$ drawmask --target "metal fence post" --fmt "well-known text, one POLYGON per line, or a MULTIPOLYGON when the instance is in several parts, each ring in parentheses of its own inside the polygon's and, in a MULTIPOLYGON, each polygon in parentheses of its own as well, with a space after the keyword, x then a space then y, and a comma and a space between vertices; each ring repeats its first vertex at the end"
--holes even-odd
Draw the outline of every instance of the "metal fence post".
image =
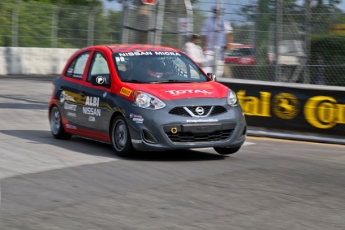
POLYGON ((52 38, 51 45, 52 43, 52 48, 57 48, 57 43, 58 27, 58 18, 60 7, 58 4, 54 9, 52 17, 52 38))
POLYGON ((128 43, 129 35, 129 30, 130 29, 126 28, 129 24, 129 12, 128 1, 126 0, 123 3, 122 20, 122 28, 121 39, 120 39, 122 44, 127 43, 128 43))
POLYGON ((165 5, 165 0, 160 0, 158 4, 158 11, 156 21, 154 37, 154 41, 153 44, 158 45, 162 44, 161 43, 162 30, 163 26, 165 5))
POLYGON ((20 6, 21 0, 18 0, 15 7, 14 8, 12 14, 12 47, 18 47, 18 10, 20 6))
POLYGON ((218 55, 220 55, 220 51, 221 47, 219 46, 222 44, 217 44, 217 43, 219 40, 219 36, 223 36, 224 35, 220 35, 220 31, 221 27, 220 28, 220 23, 222 23, 222 13, 219 12, 222 12, 222 2, 221 0, 217 0, 217 15, 215 19, 215 26, 214 24, 215 31, 214 45, 214 59, 212 72, 218 77, 217 75, 218 65, 218 55))
POLYGON ((304 71, 303 83, 310 83, 310 75, 309 71, 310 59, 310 42, 311 24, 311 0, 306 0, 305 3, 305 45, 306 59, 304 71))
POLYGON ((275 57, 275 81, 280 81, 281 79, 281 67, 279 61, 279 47, 281 38, 282 26, 282 9, 283 3, 282 5, 282 0, 276 0, 276 12, 275 18, 276 16, 275 31, 275 51, 274 49, 275 57))
POLYGON ((88 46, 92 46, 94 43, 94 28, 95 16, 97 12, 98 8, 99 7, 94 7, 91 12, 88 19, 89 19, 88 22, 88 40, 87 44, 88 46))

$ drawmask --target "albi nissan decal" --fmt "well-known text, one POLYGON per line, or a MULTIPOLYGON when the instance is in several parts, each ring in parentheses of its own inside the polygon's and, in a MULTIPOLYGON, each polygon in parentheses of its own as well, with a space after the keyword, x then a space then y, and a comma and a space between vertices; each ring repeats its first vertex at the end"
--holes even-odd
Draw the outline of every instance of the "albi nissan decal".
POLYGON ((195 93, 195 94, 198 93, 208 94, 209 95, 213 93, 211 92, 206 91, 208 90, 195 90, 189 89, 191 90, 169 90, 164 92, 167 92, 175 96, 188 93, 192 94, 195 93))
POLYGON ((87 96, 85 104, 86 106, 83 107, 83 114, 91 115, 96 116, 101 116, 101 109, 95 108, 93 107, 99 107, 99 97, 91 97, 87 96), (89 106, 94 106, 92 107, 87 107, 89 106))

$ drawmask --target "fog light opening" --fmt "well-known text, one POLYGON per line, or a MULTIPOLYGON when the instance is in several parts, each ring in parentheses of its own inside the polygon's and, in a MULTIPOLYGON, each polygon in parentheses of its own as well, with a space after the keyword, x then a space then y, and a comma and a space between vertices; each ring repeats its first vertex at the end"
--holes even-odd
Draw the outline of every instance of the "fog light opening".
POLYGON ((240 133, 237 139, 242 139, 246 134, 246 130, 247 132, 246 126, 245 126, 240 133))
POLYGON ((142 133, 142 138, 145 142, 153 144, 159 143, 158 142, 151 133, 150 134, 147 130, 143 130, 142 133))

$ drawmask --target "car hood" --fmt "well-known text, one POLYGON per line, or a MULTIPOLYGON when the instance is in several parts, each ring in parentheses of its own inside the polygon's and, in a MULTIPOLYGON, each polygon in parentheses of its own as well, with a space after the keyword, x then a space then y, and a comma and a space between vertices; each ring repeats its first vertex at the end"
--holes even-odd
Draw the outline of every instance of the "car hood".
POLYGON ((141 91, 146 92, 155 96, 162 100, 186 99, 189 98, 222 98, 227 97, 228 93, 228 87, 222 84, 212 81, 208 82, 190 83, 173 83, 151 84, 144 84, 126 83, 126 87, 133 91, 141 91))

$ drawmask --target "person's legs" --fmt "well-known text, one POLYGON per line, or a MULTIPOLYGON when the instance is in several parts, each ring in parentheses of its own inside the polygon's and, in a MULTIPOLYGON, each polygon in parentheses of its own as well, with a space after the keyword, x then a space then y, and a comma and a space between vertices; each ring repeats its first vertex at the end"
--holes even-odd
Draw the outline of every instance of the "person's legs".
POLYGON ((223 77, 224 69, 224 61, 220 60, 218 60, 217 62, 216 73, 215 71, 216 77, 223 77))

